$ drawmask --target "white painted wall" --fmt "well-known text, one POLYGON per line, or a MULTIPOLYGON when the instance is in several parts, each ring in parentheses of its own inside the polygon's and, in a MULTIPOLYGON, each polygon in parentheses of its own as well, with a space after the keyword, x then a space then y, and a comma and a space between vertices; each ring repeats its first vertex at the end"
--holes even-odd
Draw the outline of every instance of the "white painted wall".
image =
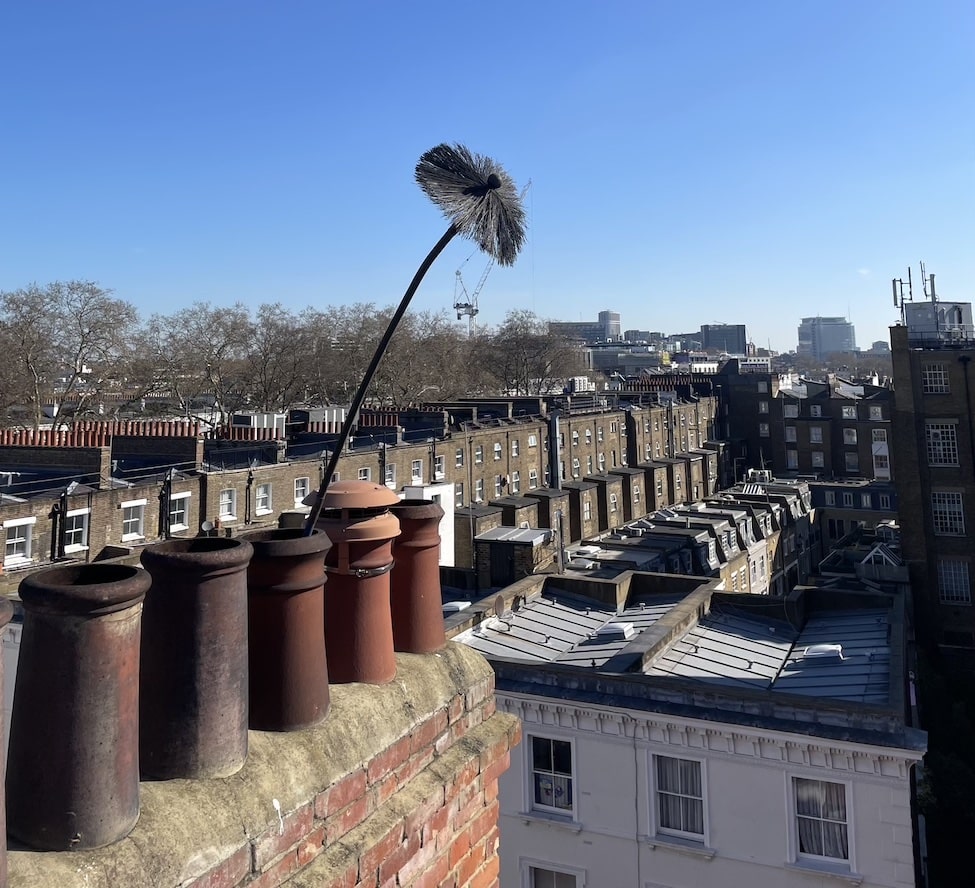
POLYGON ((530 888, 529 867, 537 866, 576 875, 576 887, 635 886, 642 888, 806 888, 813 886, 914 886, 909 772, 915 753, 710 722, 590 706, 498 693, 499 707, 521 716, 524 722, 524 741, 512 754, 511 768, 501 777, 501 883, 508 888, 530 888), (793 776, 846 784, 850 866, 798 860, 794 823, 793 776), (683 841, 658 834, 652 763, 654 753, 703 762, 705 841, 683 841), (532 811, 530 738, 534 734, 572 742, 575 812, 570 818, 532 811))
POLYGON ((432 483, 428 484, 407 485, 403 487, 402 499, 436 499, 443 510, 444 515, 440 522, 439 529, 441 540, 439 565, 454 567, 454 491, 453 484, 447 483, 432 483))

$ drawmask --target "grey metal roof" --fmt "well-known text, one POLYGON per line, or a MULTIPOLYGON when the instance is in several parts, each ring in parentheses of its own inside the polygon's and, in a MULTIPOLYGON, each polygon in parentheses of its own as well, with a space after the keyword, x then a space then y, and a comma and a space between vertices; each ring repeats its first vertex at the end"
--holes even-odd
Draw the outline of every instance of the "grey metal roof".
POLYGON ((889 701, 890 651, 887 639, 889 614, 881 609, 854 611, 831 611, 812 615, 800 634, 781 621, 759 619, 730 611, 713 611, 666 650, 645 672, 649 675, 669 675, 728 686, 738 686, 855 702, 885 704, 889 701))
POLYGON ((649 675, 669 675, 700 680, 727 686, 739 686, 766 690, 771 687, 779 671, 791 652, 797 634, 787 623, 766 619, 761 620, 732 612, 712 612, 678 640, 645 671, 649 675))
POLYGON ((797 639, 794 648, 774 685, 775 691, 869 703, 887 703, 889 698, 890 665, 889 614, 884 609, 824 612, 812 615, 797 639), (839 645, 841 649, 836 655, 822 653, 816 657, 817 646, 839 645))
POLYGON ((557 662, 581 666, 600 666, 620 651, 634 638, 668 612, 681 596, 663 596, 653 599, 652 603, 630 605, 618 613, 614 609, 581 599, 571 594, 548 590, 545 596, 528 600, 519 610, 489 619, 455 637, 455 641, 463 642, 486 656, 537 662, 557 662), (635 634, 629 639, 616 635, 607 638, 596 635, 597 631, 611 623, 632 625, 635 634))

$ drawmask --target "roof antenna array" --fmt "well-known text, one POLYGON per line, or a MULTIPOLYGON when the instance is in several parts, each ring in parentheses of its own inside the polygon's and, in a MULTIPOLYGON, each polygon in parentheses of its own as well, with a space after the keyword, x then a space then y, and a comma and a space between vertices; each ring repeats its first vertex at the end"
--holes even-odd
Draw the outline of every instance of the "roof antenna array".
MULTIPOLYGON (((893 279, 892 284, 893 298, 894 306, 899 309, 902 324, 906 323, 904 308, 905 301, 913 301, 913 290, 911 270, 908 266, 906 283, 903 279, 893 279)), ((922 276, 923 274, 923 263, 922 265, 922 276)))

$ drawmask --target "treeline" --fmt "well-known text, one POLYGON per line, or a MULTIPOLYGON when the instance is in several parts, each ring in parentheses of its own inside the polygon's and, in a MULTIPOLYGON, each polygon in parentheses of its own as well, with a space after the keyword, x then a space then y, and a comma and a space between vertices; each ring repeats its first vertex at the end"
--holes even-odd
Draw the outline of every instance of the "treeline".
MULTIPOLYGON (((65 405, 55 424, 74 416, 130 414, 156 399, 171 411, 188 412, 203 400, 209 400, 220 418, 235 410, 284 411, 297 405, 322 406, 348 403, 395 308, 367 303, 294 311, 277 302, 261 304, 255 311, 242 304, 221 307, 204 301, 171 313, 141 317, 136 307, 89 281, 68 281, 0 293, 0 421, 40 426, 45 404, 65 405)), ((581 355, 569 342, 548 332, 547 323, 531 312, 515 309, 498 328, 482 330, 473 338, 446 313, 408 312, 394 336, 369 392, 370 403, 394 407, 415 402, 504 393, 535 395, 560 387, 565 379, 580 372, 581 355)))

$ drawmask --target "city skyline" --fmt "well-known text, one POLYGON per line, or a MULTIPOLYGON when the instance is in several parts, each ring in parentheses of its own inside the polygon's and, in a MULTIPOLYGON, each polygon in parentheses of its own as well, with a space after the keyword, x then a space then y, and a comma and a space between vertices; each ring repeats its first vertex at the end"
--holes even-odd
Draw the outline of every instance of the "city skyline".
MULTIPOLYGON (((610 304, 630 328, 681 332, 714 322, 744 323, 757 346, 789 351, 802 315, 848 315, 862 344, 884 339, 897 318, 889 283, 923 258, 947 299, 970 300, 975 266, 969 247, 975 188, 971 154, 975 123, 966 113, 975 78, 966 56, 975 32, 975 10, 967 4, 820 4, 810 9, 760 2, 732 8, 715 2, 691 9, 631 3, 495 5, 489 20, 471 6, 441 19, 390 6, 378 19, 356 5, 296 3, 281 11, 252 3, 174 4, 153 8, 102 1, 91 6, 14 4, 4 15, 7 138, 0 152, 8 175, 0 290, 69 279, 94 280, 149 314, 207 301, 219 306, 280 301, 290 308, 396 300, 444 222, 412 181, 419 154, 440 141, 459 141, 502 162, 525 193, 530 239, 514 269, 493 269, 481 294, 479 324, 498 325, 509 310, 528 308, 544 319, 585 320, 610 304), (489 31, 491 58, 471 60, 468 40, 489 31)), ((414 302, 415 310, 451 312, 458 268, 470 289, 487 263, 470 242, 456 242, 434 266, 414 302)))

